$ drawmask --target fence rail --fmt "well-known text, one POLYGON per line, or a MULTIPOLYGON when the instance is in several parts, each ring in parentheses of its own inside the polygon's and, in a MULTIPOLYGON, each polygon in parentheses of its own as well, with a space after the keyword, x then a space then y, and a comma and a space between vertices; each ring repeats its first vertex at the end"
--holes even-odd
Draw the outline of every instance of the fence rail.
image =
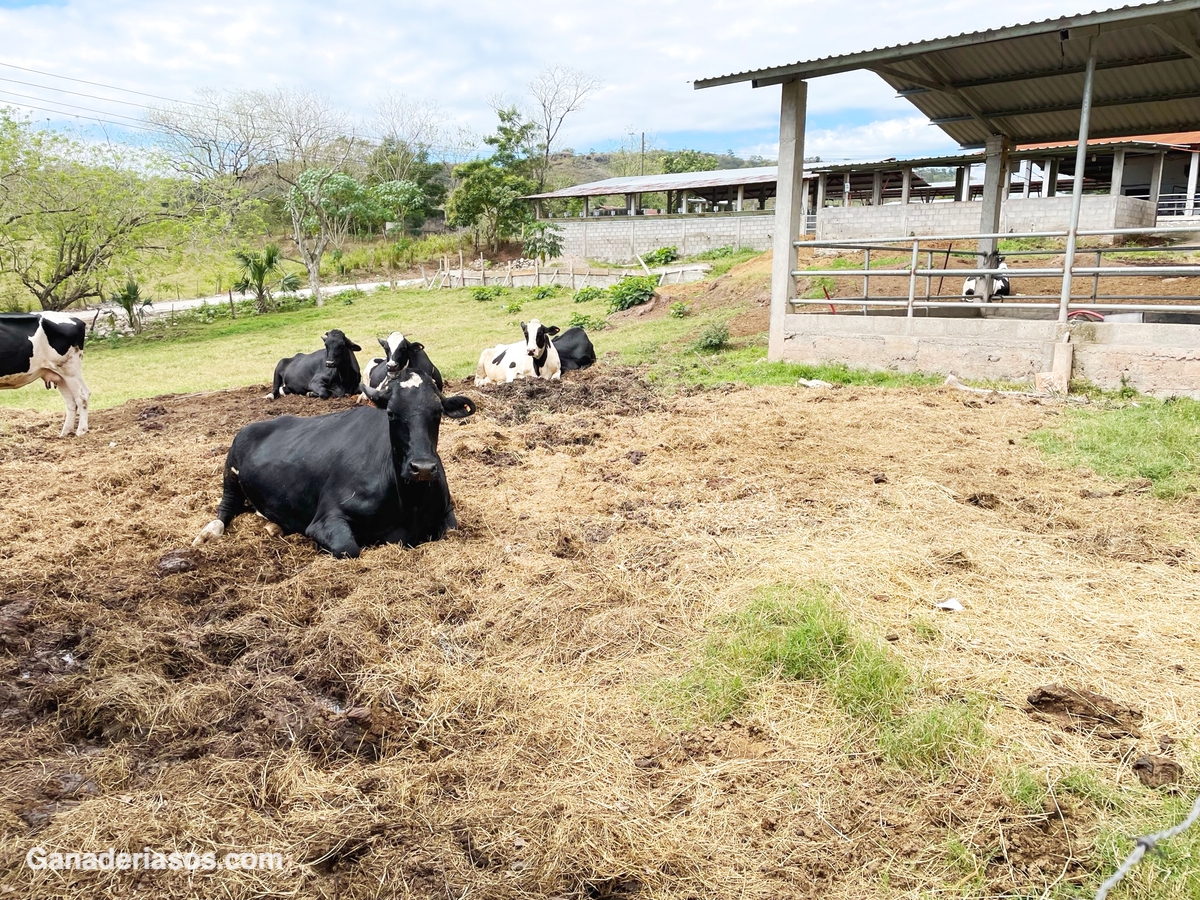
MULTIPOLYGON (((1081 263, 1012 269, 976 249, 952 249, 955 241, 997 241, 1003 239, 1055 239, 1069 236, 1066 232, 988 233, 832 240, 801 240, 794 242, 797 248, 839 249, 863 253, 862 268, 792 270, 792 278, 861 278, 861 297, 792 298, 788 302, 793 307, 807 305, 861 306, 865 315, 869 307, 905 307, 910 318, 916 309, 960 308, 964 301, 989 304, 995 279, 1061 278, 1064 288, 1057 298, 1038 295, 1003 302, 1003 309, 1029 310, 1058 309, 1060 322, 1067 322, 1074 310, 1097 311, 1200 313, 1200 294, 1171 295, 1142 293, 1138 295, 1099 294, 1101 278, 1200 277, 1200 264, 1104 266, 1102 262, 1105 253, 1188 252, 1198 249, 1190 245, 1178 247, 1116 247, 1084 248, 1075 252, 1086 257, 1094 253, 1094 264, 1081 263), (869 286, 873 278, 908 279, 907 297, 872 296, 869 286), (974 296, 955 299, 940 292, 945 277, 975 279, 974 296), (871 252, 896 254, 912 251, 907 266, 880 268, 871 268, 871 252), (974 257, 985 263, 967 268, 948 268, 950 255, 974 257), (1068 291, 1068 284, 1076 278, 1091 280, 1091 293, 1082 295, 1068 291), (950 249, 927 246, 933 242, 950 244, 950 249), (939 289, 934 292, 931 279, 939 278, 939 289), (935 259, 944 255, 943 267, 935 266, 935 259), (918 279, 924 280, 923 291, 918 292, 918 279), (1178 298, 1178 304, 1161 302, 1178 298)), ((1079 231, 1078 236, 1107 237, 1153 236, 1168 237, 1195 234, 1195 228, 1122 228, 1079 231)), ((1014 255, 1046 255, 1049 250, 1017 250, 1014 255)))

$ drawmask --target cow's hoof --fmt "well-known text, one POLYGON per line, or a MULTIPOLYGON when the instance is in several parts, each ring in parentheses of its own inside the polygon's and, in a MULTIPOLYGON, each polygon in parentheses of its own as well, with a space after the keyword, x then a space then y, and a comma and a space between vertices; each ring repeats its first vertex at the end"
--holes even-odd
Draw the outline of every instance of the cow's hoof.
POLYGON ((284 531, 281 526, 273 522, 267 522, 265 526, 265 530, 270 537, 277 538, 282 538, 284 535, 284 531))
POLYGON ((222 536, 225 529, 223 522, 219 519, 215 519, 203 528, 192 543, 192 547, 199 547, 208 541, 222 536))

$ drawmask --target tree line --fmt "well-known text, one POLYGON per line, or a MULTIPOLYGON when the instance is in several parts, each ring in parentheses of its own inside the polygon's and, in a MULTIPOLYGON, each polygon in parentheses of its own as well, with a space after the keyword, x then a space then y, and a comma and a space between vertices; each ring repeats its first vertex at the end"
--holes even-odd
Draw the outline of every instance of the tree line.
MULTIPOLYGON (((252 242, 268 234, 287 234, 287 253, 271 250, 274 266, 283 255, 303 265, 316 303, 321 304, 321 261, 328 251, 341 248, 348 237, 417 232, 428 217, 444 214, 447 226, 473 231, 477 245, 532 233, 529 244, 544 254, 546 244, 521 197, 551 189, 565 121, 581 109, 601 83, 567 66, 550 66, 531 82, 523 102, 491 98, 497 119, 494 132, 481 139, 447 119, 437 103, 388 94, 374 106, 372 119, 356 122, 324 96, 300 89, 199 91, 189 100, 150 108, 145 125, 157 138, 150 148, 83 140, 37 128, 11 110, 0 109, 0 276, 50 311, 128 295, 136 262, 189 242, 228 247, 243 272, 238 287, 245 289, 252 242)), ((659 163, 681 171, 715 167, 710 155, 684 151, 659 163)))

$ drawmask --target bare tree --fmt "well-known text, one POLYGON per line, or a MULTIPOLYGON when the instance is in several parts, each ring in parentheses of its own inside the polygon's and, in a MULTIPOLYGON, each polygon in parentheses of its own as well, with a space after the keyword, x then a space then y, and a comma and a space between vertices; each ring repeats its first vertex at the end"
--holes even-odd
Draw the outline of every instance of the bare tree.
POLYGON ((589 94, 601 87, 601 82, 567 66, 553 65, 544 69, 541 74, 529 84, 529 92, 535 102, 532 118, 538 127, 542 157, 536 168, 538 191, 543 191, 556 141, 566 117, 582 108, 589 94))
POLYGON ((244 179, 267 163, 271 143, 251 96, 243 92, 226 93, 209 89, 196 91, 195 101, 152 107, 144 118, 163 135, 162 141, 174 168, 184 176, 195 179, 244 179))
POLYGON ((381 142, 379 159, 387 179, 397 181, 408 180, 422 151, 435 152, 441 146, 444 127, 444 116, 439 106, 431 101, 410 98, 402 94, 388 93, 374 105, 375 118, 374 124, 381 142))

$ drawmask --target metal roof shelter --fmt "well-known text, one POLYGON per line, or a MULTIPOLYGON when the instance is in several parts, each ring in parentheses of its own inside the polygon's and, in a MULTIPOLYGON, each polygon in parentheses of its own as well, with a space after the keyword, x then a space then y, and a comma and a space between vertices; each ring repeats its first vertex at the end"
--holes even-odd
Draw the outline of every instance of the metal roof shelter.
POLYGON ((746 168, 683 173, 620 177, 616 177, 574 186, 555 191, 532 195, 524 199, 542 199, 613 195, 635 193, 686 190, 701 190, 709 188, 744 185, 775 184, 777 171, 776 165, 746 168))
MULTIPOLYGON (((1012 145, 1077 140, 1076 172, 1085 169, 1088 138, 1154 134, 1191 130, 1200 119, 1200 0, 1162 1, 777 66, 696 81, 696 89, 747 82, 756 87, 781 84, 780 151, 774 233, 770 357, 782 358, 783 318, 795 291, 796 240, 802 213, 803 140, 808 78, 866 69, 875 72, 960 145, 986 148, 985 180, 978 251, 985 256, 996 248, 1003 184, 1012 145)), ((1060 320, 1066 321, 1083 183, 1074 179, 1071 224, 1068 231, 1060 320)), ((985 278, 984 295, 990 293, 990 275, 985 278)))

